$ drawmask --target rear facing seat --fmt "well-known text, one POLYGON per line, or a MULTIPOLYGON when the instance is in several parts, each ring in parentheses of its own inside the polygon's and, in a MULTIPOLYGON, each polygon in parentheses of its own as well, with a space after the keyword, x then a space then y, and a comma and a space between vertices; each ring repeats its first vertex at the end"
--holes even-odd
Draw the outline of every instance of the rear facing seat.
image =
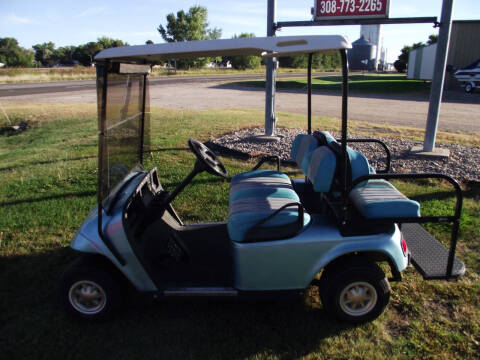
POLYGON ((394 218, 411 217, 420 217, 420 206, 418 202, 409 199, 395 188, 392 184, 385 180, 369 180, 365 186, 358 186, 349 193, 349 198, 362 215, 368 219, 394 218))
MULTIPOLYGON (((349 193, 349 198, 360 213, 367 219, 397 218, 410 217, 420 217, 420 203, 409 199, 395 188, 392 184, 385 180, 379 180, 375 179, 360 183, 349 193)), ((350 148, 346 148, 349 158, 350 174, 352 182, 359 177, 375 173, 374 169, 370 166, 367 160, 363 154, 350 148)), ((320 144, 331 146, 336 140, 327 132, 316 132, 315 134, 320 144)), ((339 147, 340 145, 332 145, 339 147)))

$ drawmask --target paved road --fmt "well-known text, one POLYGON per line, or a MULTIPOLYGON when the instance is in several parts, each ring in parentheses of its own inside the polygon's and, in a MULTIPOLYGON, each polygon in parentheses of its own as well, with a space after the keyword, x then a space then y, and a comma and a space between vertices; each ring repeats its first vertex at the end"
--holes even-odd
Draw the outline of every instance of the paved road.
MULTIPOLYGON (((48 82, 21 84, 0 84, 0 97, 19 96, 38 94, 58 93, 87 90, 95 90, 95 80, 78 80, 76 81, 48 82)), ((256 79, 264 79, 264 74, 247 74, 243 75, 224 75, 202 76, 181 76, 159 77, 153 77, 149 79, 151 85, 189 83, 198 83, 247 80, 256 79)), ((306 76, 306 74, 288 74, 277 74, 277 78, 289 78, 306 76)), ((313 76, 333 75, 331 73, 314 73, 313 76)))
MULTIPOLYGON (((175 109, 195 109, 199 110, 216 109, 237 109, 242 108, 264 110, 265 95, 263 89, 242 88, 222 85, 221 83, 230 80, 251 79, 258 75, 237 77, 196 77, 174 78, 154 78, 150 89, 151 105, 175 109)), ((428 111, 428 96, 401 96, 352 94, 349 101, 349 119, 373 123, 409 126, 424 129, 428 111)), ((75 81, 77 82, 10 85, 0 86, 0 103, 73 103, 96 102, 96 93, 93 81, 75 81), (7 95, 1 95, 5 91, 13 90, 7 95)), ((470 95, 460 92, 449 92, 441 108, 439 126, 439 130, 469 134, 480 133, 480 93, 470 95)), ((276 109, 278 113, 282 112, 306 114, 306 98, 305 91, 278 91, 276 95, 276 109)), ((312 98, 314 116, 340 117, 341 99, 340 94, 326 93, 322 94, 316 93, 312 98)), ((282 119, 280 114, 279 124, 282 125, 282 119)))

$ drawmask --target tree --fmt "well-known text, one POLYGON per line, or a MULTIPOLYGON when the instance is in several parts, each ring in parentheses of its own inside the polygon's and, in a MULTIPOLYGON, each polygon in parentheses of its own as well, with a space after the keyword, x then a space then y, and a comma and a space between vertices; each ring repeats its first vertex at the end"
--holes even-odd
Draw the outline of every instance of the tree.
POLYGON ((35 52, 35 60, 42 66, 50 66, 54 64, 55 63, 55 59, 54 55, 55 51, 55 45, 52 41, 47 43, 37 44, 32 46, 35 52))
MULTIPOLYGON (((239 55, 237 56, 227 56, 223 58, 223 62, 229 61, 232 63, 232 67, 239 70, 252 69, 260 67, 261 63, 261 59, 259 56, 239 55)), ((252 33, 241 33, 239 36, 235 35, 233 37, 234 39, 239 38, 252 38, 256 35, 252 33)))
POLYGON ((74 55, 74 59, 78 61, 79 61, 79 63, 85 66, 91 66, 93 62, 94 56, 103 49, 102 45, 97 42, 89 42, 89 43, 78 46, 75 51, 74 55))
POLYGON ((130 44, 126 43, 125 43, 121 40, 111 38, 104 36, 97 39, 97 43, 99 44, 102 49, 112 48, 113 47, 127 46, 130 44))
POLYGON ((431 45, 437 43, 438 41, 438 35, 436 34, 433 34, 429 35, 429 40, 427 41, 427 45, 431 45))
MULTIPOLYGON (((331 54, 327 54, 315 53, 312 58, 312 68, 319 69, 327 70, 336 69, 340 67, 341 61, 339 53, 331 54)), ((280 66, 290 68, 307 68, 308 64, 308 54, 303 55, 292 56, 282 57, 279 58, 280 66)))
MULTIPOLYGON (((212 39, 217 39, 221 37, 221 29, 217 28, 209 29, 207 19, 208 12, 205 7, 197 6, 192 6, 186 14, 183 10, 178 11, 177 14, 171 13, 166 16, 167 23, 166 27, 160 24, 157 29, 166 43, 167 42, 177 42, 212 39)), ((177 66, 180 68, 201 67, 205 65, 207 59, 189 60, 181 59, 177 61, 177 66)))
POLYGON ((394 64, 395 69, 399 72, 403 72, 406 70, 408 62, 410 50, 411 51, 425 46, 425 44, 421 42, 417 42, 410 46, 405 45, 401 50, 401 54, 398 57, 398 59, 394 64))
POLYGON ((397 72, 401 73, 405 72, 407 65, 407 63, 401 60, 396 60, 393 65, 397 72))
POLYGON ((34 53, 30 50, 25 49, 19 46, 18 41, 14 38, 0 38, 0 62, 4 63, 6 66, 17 67, 29 67, 33 66, 34 53))
POLYGON ((73 59, 78 61, 81 64, 85 66, 91 66, 93 62, 95 55, 101 51, 108 48, 124 46, 129 46, 129 44, 120 40, 107 37, 103 36, 103 37, 98 38, 96 42, 89 42, 85 44, 77 46, 75 50, 73 55, 73 59))
POLYGON ((56 62, 62 65, 70 66, 74 64, 74 57, 76 49, 76 47, 74 46, 66 46, 64 47, 59 47, 59 48, 55 50, 54 55, 56 62))
POLYGON ((147 40, 145 44, 150 45, 150 44, 154 44, 155 43, 151 40, 147 40))

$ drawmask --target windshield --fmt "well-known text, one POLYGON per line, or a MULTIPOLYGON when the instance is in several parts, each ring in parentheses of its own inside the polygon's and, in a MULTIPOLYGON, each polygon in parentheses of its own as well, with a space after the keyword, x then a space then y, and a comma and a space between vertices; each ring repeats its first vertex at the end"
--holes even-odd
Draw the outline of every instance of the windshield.
POLYGON ((99 198, 102 202, 111 194, 113 189, 132 171, 142 167, 143 153, 147 150, 149 142, 149 110, 148 81, 145 74, 121 74, 111 69, 119 69, 119 66, 99 64, 97 70, 97 88, 99 131, 99 198), (109 71, 105 71, 108 67, 109 71))

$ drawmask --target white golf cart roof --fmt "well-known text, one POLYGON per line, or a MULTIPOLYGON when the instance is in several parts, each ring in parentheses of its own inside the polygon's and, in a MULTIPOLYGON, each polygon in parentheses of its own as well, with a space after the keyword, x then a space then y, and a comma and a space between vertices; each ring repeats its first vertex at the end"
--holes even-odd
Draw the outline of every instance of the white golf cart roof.
POLYGON ((128 46, 105 49, 95 56, 95 61, 113 60, 140 63, 172 59, 221 56, 229 55, 288 56, 308 53, 325 52, 351 48, 351 43, 342 36, 336 35, 320 35, 316 36, 300 36, 266 37, 244 38, 179 42, 144 45, 128 46))

